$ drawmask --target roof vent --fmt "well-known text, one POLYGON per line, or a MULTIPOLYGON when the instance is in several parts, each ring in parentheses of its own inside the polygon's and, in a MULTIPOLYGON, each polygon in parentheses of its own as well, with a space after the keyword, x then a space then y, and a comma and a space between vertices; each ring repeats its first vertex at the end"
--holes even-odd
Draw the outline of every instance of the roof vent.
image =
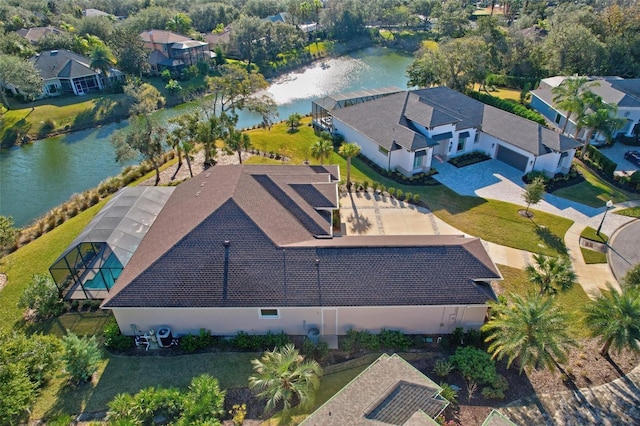
POLYGON ((223 243, 223 244, 225 247, 229 247, 230 246, 230 242, 229 240, 225 240, 223 243))
POLYGON ((58 50, 52 50, 50 53, 51 56, 53 56, 57 54, 58 52, 58 50))

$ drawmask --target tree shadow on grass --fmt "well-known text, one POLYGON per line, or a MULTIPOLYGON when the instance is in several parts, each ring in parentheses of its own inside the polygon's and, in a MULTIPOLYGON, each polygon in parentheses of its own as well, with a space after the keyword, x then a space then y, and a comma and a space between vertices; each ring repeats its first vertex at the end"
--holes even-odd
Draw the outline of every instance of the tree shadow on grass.
POLYGON ((546 246, 557 251, 557 252, 567 256, 568 253, 567 248, 562 237, 557 236, 544 226, 540 226, 532 220, 536 227, 536 233, 546 246))
POLYGON ((52 420, 58 417, 66 415, 75 415, 83 412, 96 389, 95 385, 93 381, 76 385, 64 381, 57 393, 55 403, 45 412, 43 421, 52 420))
POLYGON ((31 124, 27 122, 25 118, 22 118, 9 128, 5 131, 1 141, 0 142, 0 147, 4 148, 8 148, 22 142, 22 138, 29 132, 32 126, 31 124))

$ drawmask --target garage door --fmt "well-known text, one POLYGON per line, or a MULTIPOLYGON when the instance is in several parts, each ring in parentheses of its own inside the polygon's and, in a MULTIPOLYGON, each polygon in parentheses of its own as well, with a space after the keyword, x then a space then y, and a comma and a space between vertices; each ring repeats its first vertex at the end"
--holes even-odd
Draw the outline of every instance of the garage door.
POLYGON ((526 170, 529 158, 528 157, 503 146, 499 144, 497 152, 496 158, 501 161, 524 172, 526 170))

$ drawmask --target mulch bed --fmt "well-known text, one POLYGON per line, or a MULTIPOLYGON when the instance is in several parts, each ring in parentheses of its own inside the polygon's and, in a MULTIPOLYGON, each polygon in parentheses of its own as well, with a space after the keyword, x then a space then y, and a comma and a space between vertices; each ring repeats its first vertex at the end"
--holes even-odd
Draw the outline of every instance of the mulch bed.
MULTIPOLYGON (((619 354, 611 353, 611 362, 599 354, 601 344, 595 339, 581 340, 580 346, 572 351, 568 363, 562 366, 565 375, 558 371, 554 373, 545 370, 520 373, 516 364, 507 369, 505 360, 497 363, 497 371, 507 379, 509 387, 503 400, 487 399, 482 396, 480 387, 474 394, 472 399, 468 401, 466 386, 461 376, 454 372, 444 379, 438 378, 433 371, 436 360, 450 356, 456 349, 442 345, 431 344, 424 352, 424 358, 410 363, 437 383, 446 382, 460 388, 457 406, 448 408, 445 412, 447 420, 453 420, 455 424, 467 426, 480 425, 493 408, 499 408, 523 398, 550 393, 568 391, 575 387, 580 388, 592 387, 610 382, 627 373, 640 363, 640 355, 626 350, 619 354)), ((228 389, 224 407, 228 412, 234 404, 247 404, 247 415, 245 425, 258 425, 270 416, 264 414, 264 402, 257 399, 248 388, 228 389)), ((344 360, 350 356, 333 350, 330 357, 335 361, 344 360)), ((229 420, 224 425, 232 425, 229 420)))

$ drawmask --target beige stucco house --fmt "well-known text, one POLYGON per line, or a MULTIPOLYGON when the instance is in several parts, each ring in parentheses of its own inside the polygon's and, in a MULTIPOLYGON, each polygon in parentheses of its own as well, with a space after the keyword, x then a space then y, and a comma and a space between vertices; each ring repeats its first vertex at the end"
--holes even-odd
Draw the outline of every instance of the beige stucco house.
POLYGON ((170 326, 175 334, 193 333, 204 327, 216 335, 233 335, 240 331, 261 334, 269 331, 303 335, 313 326, 324 336, 342 335, 352 328, 379 332, 381 328, 401 330, 406 333, 450 333, 456 327, 477 328, 484 322, 488 301, 496 299, 489 282, 502 277, 479 239, 460 236, 336 236, 331 221, 338 212, 338 166, 284 166, 240 165, 214 167, 176 187, 104 300, 102 307, 112 311, 123 333, 131 335, 132 329, 156 329, 162 325, 170 326))

